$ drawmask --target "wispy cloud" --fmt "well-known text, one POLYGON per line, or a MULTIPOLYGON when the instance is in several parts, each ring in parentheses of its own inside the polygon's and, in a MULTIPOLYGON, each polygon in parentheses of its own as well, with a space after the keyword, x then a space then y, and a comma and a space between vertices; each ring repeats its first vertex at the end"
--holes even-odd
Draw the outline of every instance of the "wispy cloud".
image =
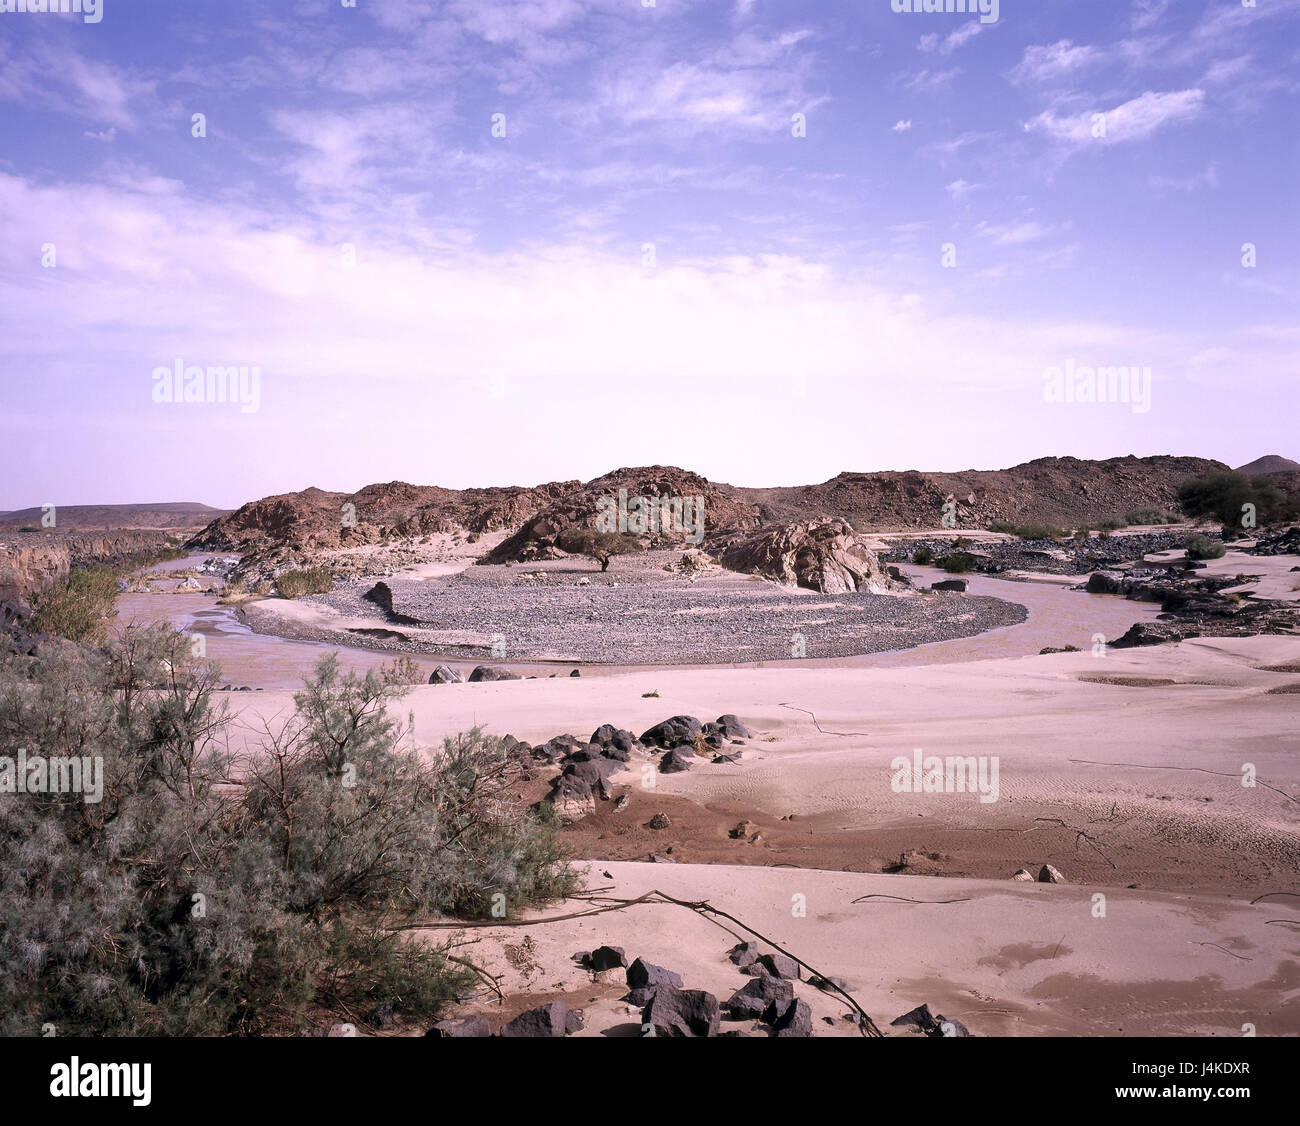
POLYGON ((972 21, 961 25, 955 30, 941 37, 938 33, 932 33, 922 36, 918 43, 918 49, 927 53, 936 53, 946 56, 951 54, 972 39, 994 25, 976 21, 972 21))
POLYGON ((1103 56, 1096 48, 1084 45, 1076 45, 1067 38, 1052 44, 1031 46, 1026 49, 1021 60, 1008 76, 1016 83, 1045 83, 1068 77, 1100 60, 1103 56))
POLYGON ((1052 111, 1046 111, 1024 124, 1026 132, 1040 132, 1059 142, 1074 146, 1096 143, 1111 144, 1145 140, 1163 128, 1193 120, 1201 114, 1205 100, 1204 92, 1198 88, 1164 93, 1148 92, 1104 112, 1100 123, 1092 113, 1058 116, 1052 111))

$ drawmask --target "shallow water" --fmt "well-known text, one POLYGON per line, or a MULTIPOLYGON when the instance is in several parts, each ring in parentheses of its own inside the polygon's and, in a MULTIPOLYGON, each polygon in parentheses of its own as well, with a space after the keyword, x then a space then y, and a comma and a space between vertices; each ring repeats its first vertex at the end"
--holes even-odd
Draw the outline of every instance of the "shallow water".
MULTIPOLYGON (((1025 606, 1029 614, 1025 622, 969 637, 854 657, 764 662, 751 667, 806 667, 810 664, 845 667, 892 667, 928 665, 1033 655, 1048 646, 1091 649, 1095 634, 1113 642, 1137 621, 1154 619, 1160 607, 1108 595, 1091 595, 1054 582, 1020 582, 989 576, 968 576, 968 593, 1004 599, 1025 606)), ((287 639, 251 631, 232 607, 218 606, 214 596, 201 593, 166 593, 162 594, 123 594, 118 601, 118 623, 163 621, 204 637, 207 657, 221 663, 225 681, 237 687, 289 689, 298 687, 323 655, 337 650, 345 667, 362 671, 388 663, 395 654, 348 646, 287 639)), ((566 676, 573 663, 499 662, 516 671, 545 676, 557 671, 566 676)), ((426 673, 442 662, 466 671, 481 662, 445 660, 421 654, 411 657, 426 673)), ((934 568, 909 566, 904 568, 922 586, 949 576, 934 568)), ((581 666, 584 676, 608 675, 636 668, 666 668, 675 666, 581 666)), ((150 573, 181 570, 209 557, 205 553, 159 566, 150 573)), ((703 668, 747 666, 709 665, 703 668)))

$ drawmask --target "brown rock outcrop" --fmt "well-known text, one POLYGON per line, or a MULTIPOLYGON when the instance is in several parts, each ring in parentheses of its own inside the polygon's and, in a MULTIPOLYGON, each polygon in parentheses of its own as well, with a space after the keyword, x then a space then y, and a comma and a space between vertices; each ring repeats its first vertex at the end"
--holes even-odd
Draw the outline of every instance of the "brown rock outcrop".
POLYGON ((722 565, 730 570, 759 575, 784 583, 832 594, 850 593, 859 591, 876 594, 901 593, 910 589, 909 584, 891 578, 876 556, 843 520, 824 518, 763 529, 728 546, 721 556, 722 565))

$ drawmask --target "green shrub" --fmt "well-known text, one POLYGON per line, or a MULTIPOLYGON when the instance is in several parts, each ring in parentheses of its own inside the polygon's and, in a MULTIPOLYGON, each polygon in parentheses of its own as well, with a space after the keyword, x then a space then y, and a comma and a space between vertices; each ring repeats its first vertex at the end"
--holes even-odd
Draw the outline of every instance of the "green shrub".
POLYGON ((1197 560, 1217 559, 1225 556, 1226 548, 1222 542, 1203 535, 1196 534, 1188 537, 1185 546, 1188 559, 1197 560))
POLYGON ((106 642, 108 622, 117 615, 114 606, 118 592, 118 572, 113 568, 93 567, 72 570, 65 582, 48 590, 37 598, 31 622, 34 630, 75 641, 98 645, 106 642))
POLYGON ((1186 482, 1179 489, 1178 498, 1183 511, 1190 517, 1215 517, 1225 526, 1242 527, 1243 507, 1249 503, 1255 506, 1257 521, 1267 523, 1286 515, 1289 510, 1288 497, 1267 480, 1242 474, 1218 472, 1204 475, 1186 482))
POLYGON ((1021 539, 1029 540, 1060 539, 1067 535, 1066 531, 1051 525, 1040 523, 1014 524, 1003 521, 991 523, 989 530, 997 533, 1014 535, 1021 539))
POLYGON ((1170 524, 1179 522, 1179 517, 1175 514, 1155 509, 1140 509, 1125 514, 1124 518, 1128 525, 1157 525, 1170 524))
POLYGON ((402 693, 377 673, 341 675, 334 655, 321 661, 286 719, 267 722, 239 765, 227 749, 232 719, 212 698, 221 670, 192 656, 188 637, 163 626, 129 627, 102 652, 71 645, 30 658, 0 658, 0 754, 37 747, 44 756, 95 756, 102 762, 102 801, 79 794, 27 793, 0 801, 0 1035, 38 1035, 48 1022, 62 1035, 214 1035, 292 1032, 324 1011, 350 1021, 392 1001, 404 1019, 429 1022, 471 979, 447 948, 411 937, 413 929, 434 913, 486 914, 568 893, 577 887, 552 816, 538 816, 518 796, 521 766, 498 741, 475 730, 455 737, 429 758, 409 745, 410 729, 389 717, 388 705, 402 693))
POLYGON ((956 551, 937 559, 937 565, 946 572, 957 574, 964 573, 974 570, 976 563, 976 558, 972 554, 962 551, 956 551))
POLYGON ((330 569, 322 566, 286 571, 275 578, 275 589, 281 598, 294 599, 307 595, 329 593, 333 587, 333 574, 330 569))
POLYGON ((916 549, 913 555, 913 562, 918 565, 929 565, 933 563, 934 559, 934 552, 928 547, 922 546, 916 549))

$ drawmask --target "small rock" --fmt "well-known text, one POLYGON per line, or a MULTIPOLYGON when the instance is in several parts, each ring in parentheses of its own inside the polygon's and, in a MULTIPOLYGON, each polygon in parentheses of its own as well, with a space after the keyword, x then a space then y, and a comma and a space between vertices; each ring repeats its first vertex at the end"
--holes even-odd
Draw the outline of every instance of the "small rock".
POLYGON ((829 976, 815 976, 809 979, 809 984, 824 992, 833 992, 837 990, 846 993, 851 992, 852 988, 849 982, 842 978, 829 976))
POLYGON ((785 1002, 774 1002, 768 1007, 763 1019, 774 1027, 778 1038, 812 1037, 812 1023, 811 1010, 804 1000, 795 999, 785 1002))
POLYGON ((692 768, 687 756, 678 749, 673 749, 663 756, 659 762, 658 769, 660 773, 672 773, 683 772, 692 768))
POLYGON ((1063 884, 1067 882, 1065 878, 1060 871, 1050 864, 1044 864, 1037 877, 1037 882, 1063 884))
POLYGON ((728 956, 733 963, 742 969, 754 963, 759 958, 759 945, 755 942, 744 942, 736 945, 729 951, 728 956))
POLYGON ((793 984, 789 981, 765 975, 754 979, 733 994, 725 1004, 732 1020, 760 1019, 770 1004, 779 1003, 783 1004, 793 1000, 793 984))
POLYGON ((659 966, 645 962, 638 957, 627 969, 627 983, 632 990, 668 985, 680 989, 683 983, 680 976, 659 966))
POLYGON ((486 1019, 480 1016, 439 1021, 425 1033, 426 1037, 445 1038, 478 1038, 491 1036, 490 1025, 486 1019))
POLYGON ((600 972, 611 969, 628 966, 628 962, 623 948, 605 945, 597 948, 586 955, 586 965, 595 972, 600 972))
POLYGON ((555 1001, 529 1010, 521 1014, 501 1028, 499 1035, 505 1038, 543 1037, 558 1038, 563 1037, 568 1030, 569 1008, 561 1001, 555 1001))
POLYGON ((762 954, 757 960, 748 967, 746 971, 752 975, 757 976, 765 973, 778 978, 794 980, 799 979, 801 975, 799 965, 793 959, 778 953, 762 954))
POLYGON ((1033 874, 1025 868, 1021 868, 1015 872, 1011 878, 1015 881, 1026 882, 1032 882, 1036 879, 1033 874))
POLYGON ((652 817, 648 823, 648 827, 654 830, 662 830, 670 827, 671 823, 670 819, 663 812, 656 812, 652 817))

